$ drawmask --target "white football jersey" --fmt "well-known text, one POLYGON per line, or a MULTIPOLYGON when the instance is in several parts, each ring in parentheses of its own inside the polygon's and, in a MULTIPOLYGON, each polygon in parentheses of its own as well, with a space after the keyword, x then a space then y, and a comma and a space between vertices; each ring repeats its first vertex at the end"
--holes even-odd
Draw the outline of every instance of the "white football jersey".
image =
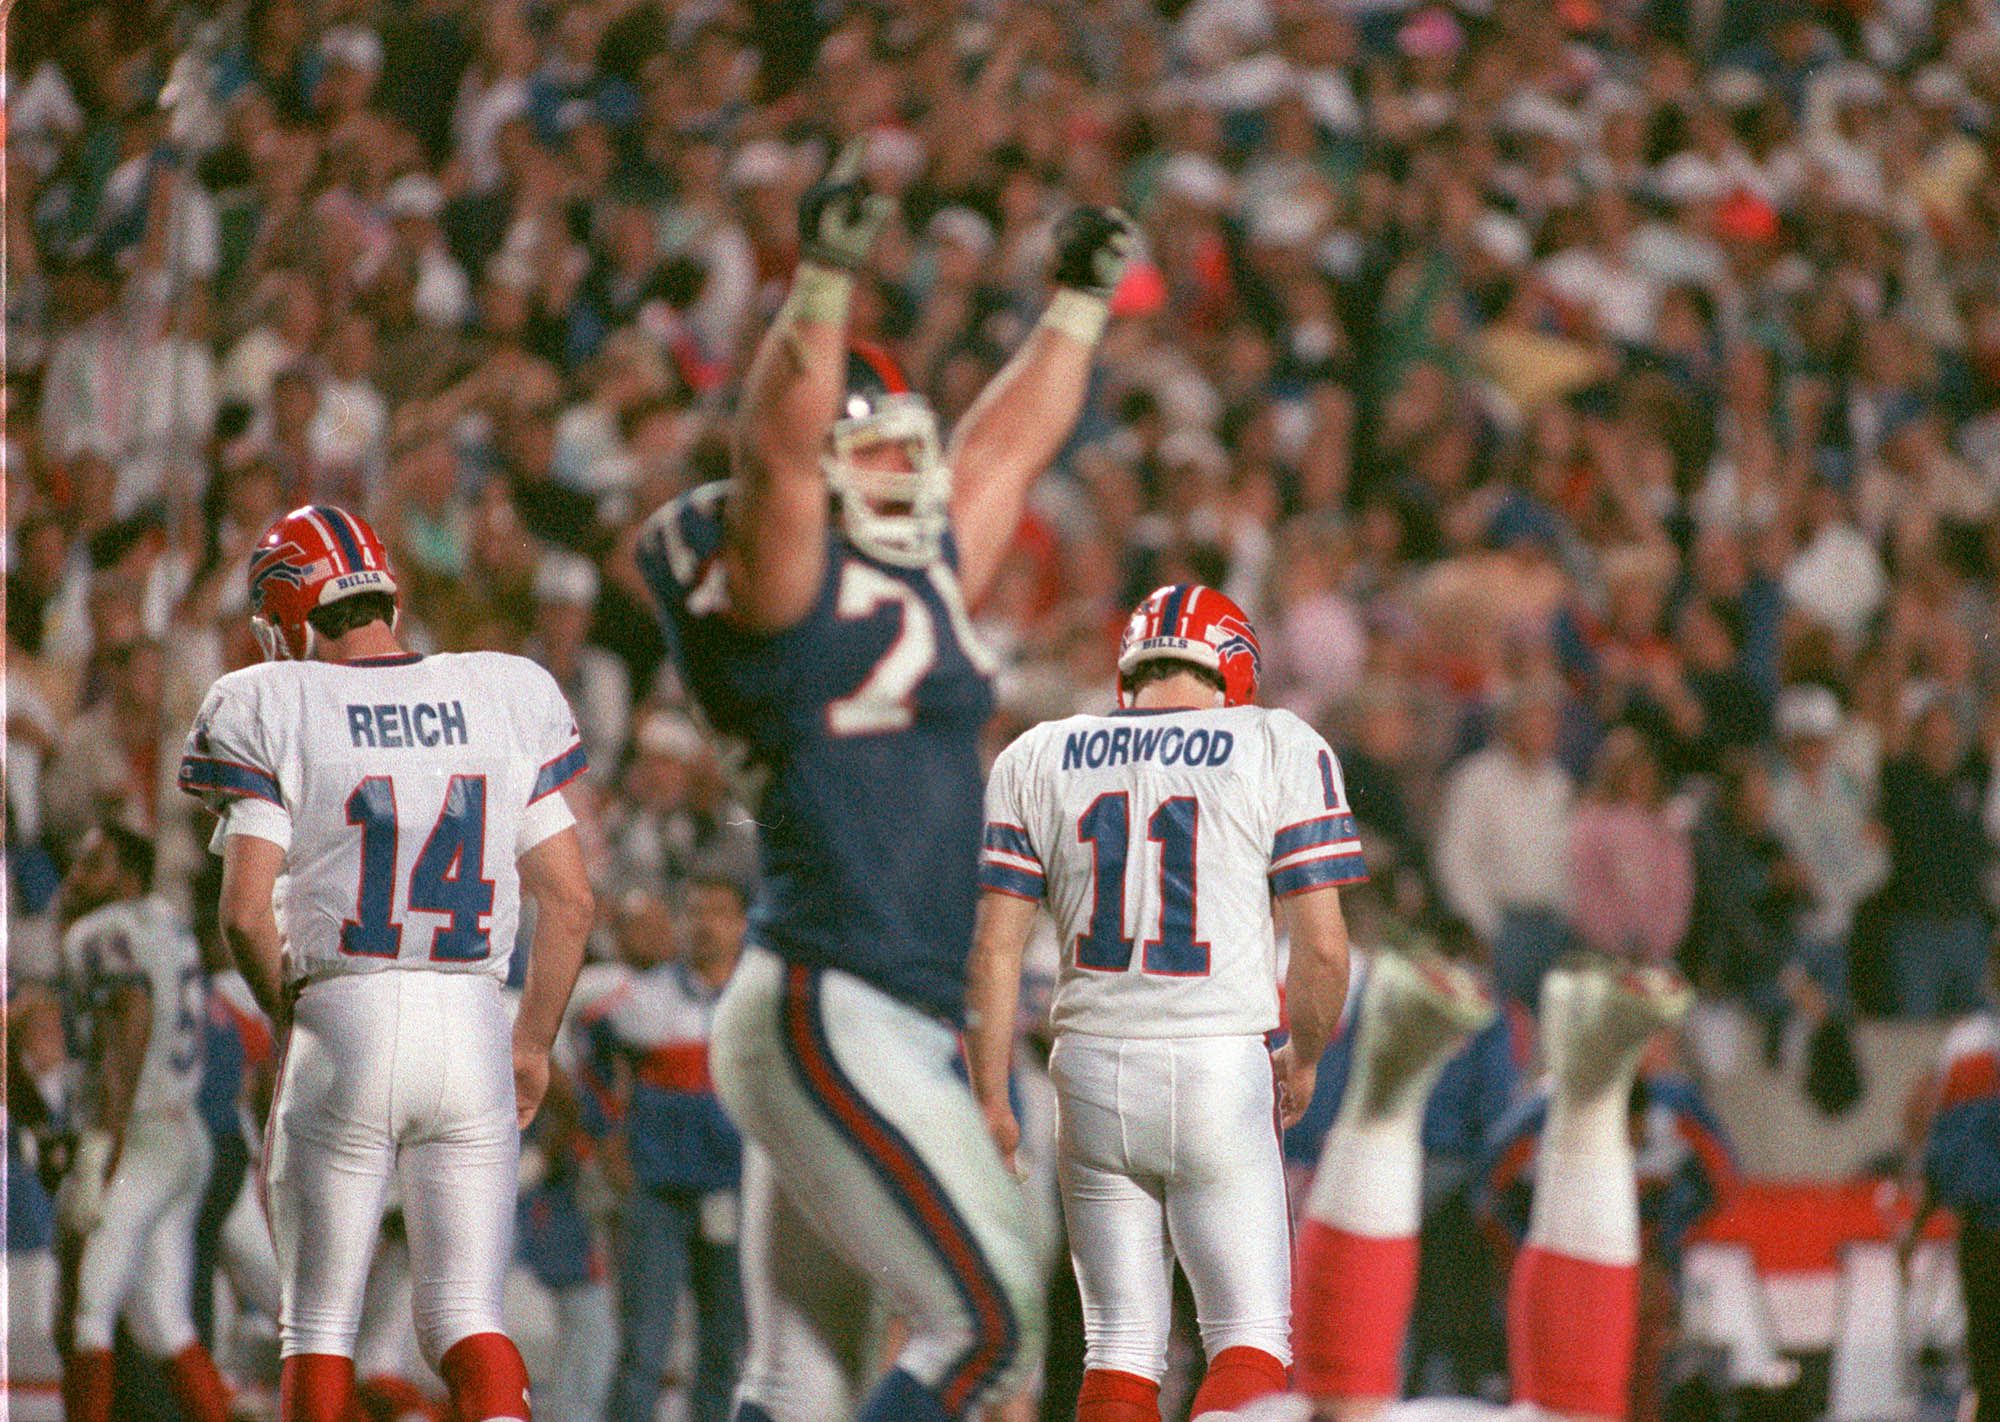
POLYGON ((1015 740, 997 759, 988 784, 981 887, 1046 902, 1063 949, 1053 1008, 1054 1029, 1123 1037, 1234 1035, 1267 1032, 1279 1024, 1272 898, 1365 879, 1361 848, 1336 759, 1321 737, 1289 711, 1249 706, 1192 711, 1125 711, 1046 722, 1015 740))
POLYGON ((108 904, 75 921, 64 936, 62 946, 64 984, 78 1021, 92 1016, 121 986, 145 987, 150 1000, 150 1030, 140 1079, 130 1107, 133 1114, 187 1111, 194 1100, 202 1073, 207 1013, 207 987, 196 939, 163 899, 153 896, 108 904))
POLYGON ((276 907, 285 942, 287 980, 397 968, 486 973, 504 980, 520 917, 518 857, 575 822, 560 790, 586 768, 573 714, 549 672, 522 657, 490 652, 380 658, 350 663, 272 661, 231 673, 216 681, 196 721, 180 770, 181 788, 204 797, 224 815, 215 843, 240 832, 271 840, 288 850, 276 907))

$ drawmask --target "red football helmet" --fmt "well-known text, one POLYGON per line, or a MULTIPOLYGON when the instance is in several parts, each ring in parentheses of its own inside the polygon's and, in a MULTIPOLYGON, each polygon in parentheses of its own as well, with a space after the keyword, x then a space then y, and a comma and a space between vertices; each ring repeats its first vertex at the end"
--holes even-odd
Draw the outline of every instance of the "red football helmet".
POLYGON ((1181 660, 1218 673, 1223 679, 1225 705, 1236 706, 1254 703, 1261 666, 1261 652, 1257 636, 1246 614, 1232 599, 1204 585, 1180 584, 1158 588, 1137 606, 1123 633, 1118 661, 1120 705, 1131 705, 1126 678, 1142 663, 1157 659, 1181 660))
POLYGON ((249 583, 252 624, 267 660, 285 659, 306 660, 314 654, 315 633, 307 619, 312 610, 360 593, 381 592, 396 596, 397 586, 383 542, 365 520, 334 506, 301 506, 280 518, 268 529, 250 556, 249 583))

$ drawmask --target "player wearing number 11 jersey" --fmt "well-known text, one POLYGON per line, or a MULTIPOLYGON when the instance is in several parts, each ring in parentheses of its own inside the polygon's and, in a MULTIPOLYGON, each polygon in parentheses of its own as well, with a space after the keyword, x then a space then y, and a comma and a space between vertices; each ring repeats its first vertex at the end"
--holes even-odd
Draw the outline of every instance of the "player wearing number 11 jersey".
POLYGON ((1078 1422, 1158 1422, 1158 1385, 1166 1364, 1174 1260, 1189 1277, 1209 1369, 1192 1407, 1197 1422, 1285 1388, 1290 1360, 1290 1226, 1278 1130, 1303 1114, 1345 995, 1348 945, 1337 888, 1364 878, 1360 847, 1332 751, 1295 715, 1254 706, 1259 656, 1254 632, 1237 604, 1211 588, 1183 585, 1157 589, 1132 615, 1118 659, 1120 710, 1047 723, 1021 736, 996 760, 987 789, 979 921, 971 970, 968 1059, 996 1143, 1011 1152, 1018 1136, 1006 1089, 1022 953, 1037 907, 1046 904, 1065 950, 1052 1010, 1055 1041, 1049 1068, 1059 1096, 1058 1176, 1083 1305, 1086 1356, 1078 1422), (1286 909, 1291 947, 1287 986, 1291 1042, 1270 1054, 1264 1036, 1280 1025, 1272 900, 1286 909))
POLYGON ((179 783, 219 811, 216 845, 224 857, 221 920, 239 969, 284 1036, 264 1171, 281 1279, 281 1422, 346 1422, 353 1399, 353 1356, 367 1277, 391 1180, 399 1179, 411 1261, 416 1337, 466 1422, 530 1418, 526 1373, 501 1324, 501 1287, 511 1256, 519 1136, 547 1087, 548 1054, 579 968, 592 900, 563 786, 585 768, 572 714, 548 672, 522 658, 485 652, 423 656, 403 650, 395 634, 398 590, 382 544, 364 521, 338 508, 313 505, 279 519, 254 550, 249 574, 254 625, 271 661, 223 676, 210 691, 189 738, 179 783), (511 1027, 502 991, 524 894, 537 902, 536 942, 518 1015, 511 1027))

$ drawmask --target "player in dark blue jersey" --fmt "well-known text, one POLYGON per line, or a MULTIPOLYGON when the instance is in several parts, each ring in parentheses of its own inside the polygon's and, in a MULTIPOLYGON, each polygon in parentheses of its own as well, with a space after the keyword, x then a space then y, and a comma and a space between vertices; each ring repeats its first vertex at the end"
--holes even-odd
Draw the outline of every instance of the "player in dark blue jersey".
POLYGON ((1132 235, 1122 215, 1086 207, 1056 229, 1055 297, 1021 348, 970 408, 945 449, 933 413, 879 350, 849 344, 847 309, 854 278, 893 205, 858 182, 861 151, 851 146, 801 204, 802 259, 787 302, 757 350, 738 409, 731 480, 696 490, 658 512, 639 539, 638 561, 662 608, 685 682, 716 731, 738 741, 765 781, 757 809, 763 866, 746 952, 713 1024, 712 1067, 719 1096, 747 1135, 742 1263, 751 1336, 738 1422, 959 1418, 1006 1389, 1039 1350, 1042 1272, 1023 1203, 955 1066, 982 820, 978 737, 991 709, 990 670, 965 610, 995 576, 1033 481, 1071 433, 1132 235), (873 1286, 910 1330, 889 1374, 859 1397, 873 1286))

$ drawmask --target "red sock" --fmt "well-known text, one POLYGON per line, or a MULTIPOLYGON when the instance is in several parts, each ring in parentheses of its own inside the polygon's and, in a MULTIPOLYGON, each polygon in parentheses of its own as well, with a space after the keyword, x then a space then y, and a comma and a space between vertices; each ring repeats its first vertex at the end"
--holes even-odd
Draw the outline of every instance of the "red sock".
POLYGON ((190 1344, 168 1362, 167 1369, 170 1386, 182 1414, 191 1422, 229 1422, 230 1392, 206 1348, 197 1341, 190 1344))
POLYGON ((1158 1403, 1159 1383, 1134 1374, 1111 1369, 1090 1369, 1084 1374, 1079 1395, 1076 1416, 1077 1422, 1160 1422, 1158 1403))
POLYGON ((432 1422, 445 1422, 442 1410, 411 1382, 403 1378, 387 1375, 378 1375, 363 1382, 358 1389, 361 1413, 368 1422, 399 1422, 412 1417, 424 1418, 432 1422))
POLYGON ((1626 1416, 1637 1328, 1637 1266, 1608 1264, 1574 1258, 1531 1244, 1522 1250, 1513 1267, 1509 1293, 1509 1359, 1515 1399, 1555 1412, 1618 1418, 1626 1416))
POLYGON ((1248 1346, 1223 1348, 1210 1363, 1207 1373, 1195 1396, 1190 1415, 1197 1420, 1209 1411, 1231 1412, 1250 1401, 1286 1391, 1288 1385, 1287 1368, 1277 1357, 1261 1349, 1248 1346))
POLYGON ((438 1368, 447 1385, 460 1422, 494 1422, 495 1418, 530 1422, 529 1379, 516 1346, 504 1334, 489 1332, 465 1337, 446 1351, 438 1368))
POLYGON ((1298 1390, 1317 1399, 1393 1399, 1400 1394, 1402 1350, 1417 1283, 1418 1247, 1417 1238, 1360 1236, 1308 1217, 1301 1230, 1294 1296, 1293 1330, 1298 1390))
POLYGON ((113 1402, 113 1356, 109 1350, 79 1350, 71 1353, 64 1364, 63 1389, 66 1418, 73 1422, 110 1422, 113 1402))
POLYGON ((279 1411, 279 1422, 349 1422, 355 1398, 353 1359, 344 1356, 320 1354, 295 1354, 284 1358, 281 1368, 279 1411))

